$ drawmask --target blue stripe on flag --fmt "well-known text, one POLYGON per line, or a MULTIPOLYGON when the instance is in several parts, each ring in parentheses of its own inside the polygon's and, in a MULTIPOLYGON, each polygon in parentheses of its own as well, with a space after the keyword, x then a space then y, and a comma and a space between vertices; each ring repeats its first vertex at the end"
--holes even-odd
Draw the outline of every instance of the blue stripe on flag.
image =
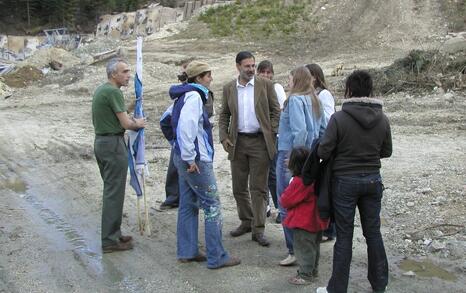
MULTIPOLYGON (((130 172, 130 184, 135 191, 138 197, 142 196, 143 176, 145 167, 146 169, 145 152, 145 134, 143 128, 136 131, 129 131, 128 140, 128 160, 130 172)), ((134 80, 135 94, 136 96, 134 114, 134 118, 140 118, 144 117, 143 104, 143 87, 142 82, 138 73, 136 73, 134 80)), ((138 41, 137 52, 137 62, 141 63, 142 59, 142 49, 138 41)), ((142 64, 136 64, 141 67, 139 71, 142 75, 142 64)))

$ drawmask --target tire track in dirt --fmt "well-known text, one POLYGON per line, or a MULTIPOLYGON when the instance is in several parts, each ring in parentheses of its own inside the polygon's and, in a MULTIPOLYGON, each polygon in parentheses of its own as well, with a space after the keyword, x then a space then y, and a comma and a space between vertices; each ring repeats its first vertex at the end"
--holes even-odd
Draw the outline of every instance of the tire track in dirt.
MULTIPOLYGON (((115 275, 121 275, 119 269, 111 262, 105 263, 105 269, 101 263, 102 258, 101 255, 93 250, 89 242, 74 226, 52 209, 47 206, 46 202, 40 199, 36 195, 37 187, 33 182, 30 186, 20 178, 24 177, 16 170, 20 169, 11 161, 1 155, 0 158, 8 167, 8 172, 2 172, 2 177, 6 177, 11 182, 15 182, 20 188, 21 193, 24 185, 24 193, 21 197, 29 208, 25 210, 31 216, 36 216, 42 220, 42 223, 36 222, 36 226, 44 224, 46 230, 52 229, 63 238, 54 238, 51 242, 55 243, 57 247, 68 246, 62 243, 63 240, 69 244, 72 255, 78 264, 84 268, 86 272, 92 279, 97 281, 102 274, 110 276, 115 275)), ((104 286, 111 286, 115 280, 105 278, 101 278, 104 282, 104 286)), ((51 181, 58 178, 52 178, 57 174, 49 173, 51 181)), ((134 287, 134 285, 128 282, 128 286, 134 287)), ((50 237, 52 234, 45 235, 50 237)))
MULTIPOLYGON (((38 219, 34 222, 35 228, 48 231, 40 236, 46 241, 54 244, 44 249, 52 251, 62 251, 75 261, 68 266, 80 266, 92 281, 94 288, 107 288, 113 291, 135 292, 150 291, 152 287, 162 288, 166 291, 173 287, 178 291, 197 291, 195 282, 183 279, 172 281, 169 275, 174 273, 182 275, 177 267, 174 256, 167 256, 165 251, 155 252, 157 246, 169 247, 173 246, 175 234, 171 233, 154 242, 136 237, 136 247, 131 253, 102 255, 100 251, 100 236, 98 232, 100 224, 100 194, 93 194, 96 185, 101 185, 96 163, 82 160, 75 154, 81 149, 71 141, 64 138, 58 132, 56 137, 46 134, 47 138, 41 137, 41 132, 29 128, 30 125, 37 125, 30 116, 27 124, 21 124, 22 115, 9 113, 0 119, 0 123, 6 123, 6 118, 10 126, 0 130, 0 136, 7 137, 14 133, 16 148, 10 142, 0 145, 0 160, 5 167, 0 172, 0 177, 23 186, 19 191, 24 193, 19 203, 25 206, 25 217, 38 219), (90 173, 81 173, 87 169, 95 170, 90 173), (150 271, 143 268, 153 268, 154 277, 150 271), (34 149, 39 142, 43 147, 34 149), (58 160, 52 160, 53 156, 58 156, 58 160), (74 161, 70 166, 69 160, 74 161), (154 257, 158 261, 154 264, 154 257)), ((124 218, 123 229, 132 230, 135 215, 124 218)), ((127 206, 135 211, 134 199, 128 194, 127 206)), ((66 279, 60 272, 57 276, 47 276, 48 281, 66 279)), ((54 270, 61 266, 57 263, 50 262, 46 265, 54 270)), ((13 280, 12 284, 21 283, 13 280)))

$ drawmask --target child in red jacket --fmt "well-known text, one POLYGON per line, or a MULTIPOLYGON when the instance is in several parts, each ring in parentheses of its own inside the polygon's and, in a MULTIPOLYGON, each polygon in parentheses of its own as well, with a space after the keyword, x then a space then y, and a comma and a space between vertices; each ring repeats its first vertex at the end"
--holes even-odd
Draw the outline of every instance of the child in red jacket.
POLYGON ((302 168, 310 151, 305 148, 296 148, 291 151, 288 166, 293 176, 289 185, 281 196, 280 201, 282 207, 287 208, 287 215, 283 223, 288 228, 293 229, 293 242, 295 255, 299 266, 299 269, 296 276, 289 278, 288 282, 297 285, 307 285, 311 283, 313 278, 317 276, 320 251, 320 242, 322 238, 322 231, 328 227, 328 221, 322 220, 319 216, 317 206, 317 197, 314 192, 314 184, 307 186, 303 184, 301 173, 302 168))

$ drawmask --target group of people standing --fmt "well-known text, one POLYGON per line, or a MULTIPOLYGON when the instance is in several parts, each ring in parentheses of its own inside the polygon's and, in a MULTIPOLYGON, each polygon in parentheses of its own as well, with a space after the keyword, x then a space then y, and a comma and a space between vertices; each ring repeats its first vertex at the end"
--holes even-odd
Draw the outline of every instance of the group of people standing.
MULTIPOLYGON (((342 111, 335 113, 335 102, 326 85, 323 71, 316 63, 298 67, 290 72, 288 97, 281 85, 273 82, 273 64, 264 60, 256 67, 255 58, 250 52, 242 51, 235 57, 238 78, 226 84, 223 89, 218 121, 219 138, 230 162, 233 194, 237 205, 239 225, 228 234, 235 238, 251 232, 251 240, 265 247, 271 245, 265 234, 269 190, 274 204, 279 210, 279 219, 283 226, 285 242, 288 250, 287 256, 279 265, 291 265, 297 262, 299 266, 297 275, 288 279, 294 285, 309 285, 317 275, 322 234, 329 226, 329 219, 323 219, 318 215, 316 182, 306 185, 302 179, 303 166, 313 148, 323 160, 332 159, 332 197, 336 235, 332 276, 327 287, 318 288, 318 292, 347 292, 355 207, 359 207, 364 235, 367 241, 369 260, 369 280, 374 291, 384 291, 387 284, 388 268, 380 230, 380 207, 382 192, 380 173, 380 159, 391 155, 391 136, 388 121, 382 110, 381 100, 373 99, 371 77, 365 71, 357 71, 348 77, 342 111)), ((192 60, 179 78, 185 82, 170 87, 169 93, 174 102, 161 121, 170 116, 172 150, 169 171, 178 176, 178 190, 168 195, 161 208, 178 207, 177 236, 177 257, 180 262, 207 262, 207 268, 216 269, 238 265, 241 261, 227 252, 222 245, 222 216, 218 190, 213 168, 214 149, 210 106, 214 97, 209 89, 212 81, 212 70, 207 63, 192 60), (204 210, 206 253, 198 249, 198 222, 199 208, 204 210)), ((104 183, 104 204, 112 198, 124 198, 124 189, 117 192, 112 189, 116 179, 101 166, 98 142, 107 137, 119 137, 122 131, 146 126, 143 121, 128 119, 124 107, 114 107, 108 95, 103 95, 97 90, 93 100, 93 120, 96 127, 96 154, 104 183), (118 132, 101 133, 97 131, 100 118, 94 107, 96 101, 104 101, 120 122, 118 132), (133 122, 124 124, 121 116, 133 122)), ((103 209, 102 222, 102 247, 104 252, 130 249, 131 239, 122 239, 120 228, 121 220, 110 223, 107 219, 107 212, 103 209), (104 234, 104 224, 113 228, 110 237, 104 234)), ((107 67, 109 85, 115 93, 125 83, 113 83, 119 74, 118 67, 107 67)), ((174 177, 167 175, 167 185, 174 177)), ((123 60, 116 63, 128 66, 123 60)), ((335 237, 331 232, 327 237, 335 237)))

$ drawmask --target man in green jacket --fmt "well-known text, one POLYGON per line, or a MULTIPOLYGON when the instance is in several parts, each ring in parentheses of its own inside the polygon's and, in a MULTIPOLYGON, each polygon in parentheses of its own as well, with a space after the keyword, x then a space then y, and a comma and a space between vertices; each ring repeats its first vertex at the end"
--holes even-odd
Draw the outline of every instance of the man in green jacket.
POLYGON ((136 130, 146 126, 144 118, 136 119, 129 117, 124 102, 124 96, 119 87, 127 86, 130 78, 130 70, 126 61, 118 57, 109 61, 106 68, 108 81, 97 88, 94 94, 92 104, 92 117, 95 133, 94 151, 104 185, 103 194, 101 234, 102 240, 102 249, 104 253, 127 250, 132 249, 132 236, 123 236, 120 230, 125 192, 128 163, 128 157, 127 148, 124 139, 124 133, 126 129, 136 130))

